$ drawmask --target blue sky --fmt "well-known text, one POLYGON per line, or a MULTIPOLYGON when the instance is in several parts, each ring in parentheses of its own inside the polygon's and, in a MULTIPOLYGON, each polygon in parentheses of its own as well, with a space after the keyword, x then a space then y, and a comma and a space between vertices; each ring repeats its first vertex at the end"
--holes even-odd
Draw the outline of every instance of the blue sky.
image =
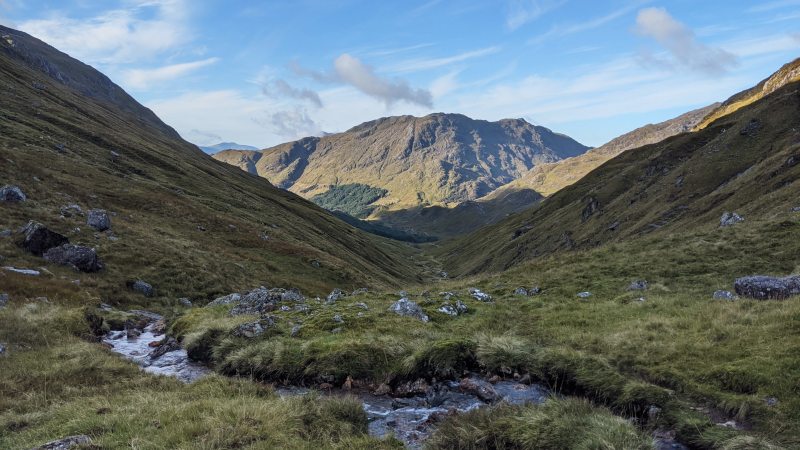
POLYGON ((516 116, 567 134, 593 147, 638 126, 663 120, 725 98, 760 81, 782 65, 800 55, 800 0, 737 1, 653 0, 588 1, 584 0, 385 0, 198 1, 184 0, 0 0, 0 23, 23 30, 100 69, 192 142, 202 145, 231 141, 264 147, 308 135, 345 130, 364 121, 388 115, 457 112, 487 121, 516 116))

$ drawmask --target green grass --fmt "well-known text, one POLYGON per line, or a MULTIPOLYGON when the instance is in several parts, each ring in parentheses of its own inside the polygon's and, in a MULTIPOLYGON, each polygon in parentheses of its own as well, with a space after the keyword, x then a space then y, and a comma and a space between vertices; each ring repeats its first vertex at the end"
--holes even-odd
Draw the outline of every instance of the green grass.
POLYGON ((346 184, 333 186, 324 193, 313 196, 310 200, 322 207, 328 210, 335 211, 341 211, 356 218, 363 219, 370 215, 370 214, 375 207, 371 204, 388 194, 388 190, 359 183, 346 184))

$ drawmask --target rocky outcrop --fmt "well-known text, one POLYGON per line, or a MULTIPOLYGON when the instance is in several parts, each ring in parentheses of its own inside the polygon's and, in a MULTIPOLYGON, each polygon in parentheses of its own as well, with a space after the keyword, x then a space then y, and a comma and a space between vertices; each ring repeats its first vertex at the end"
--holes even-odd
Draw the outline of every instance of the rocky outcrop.
POLYGON ((0 190, 0 202, 13 203, 25 202, 27 200, 27 196, 24 193, 18 186, 10 185, 4 185, 0 190))
POLYGON ((24 249, 37 256, 41 256, 49 249, 60 246, 69 242, 68 238, 60 234, 50 230, 40 223, 30 221, 24 228, 22 232, 24 235, 23 240, 18 244, 24 249))
POLYGON ((65 244, 48 250, 43 254, 44 259, 52 263, 70 266, 77 271, 89 273, 97 272, 103 270, 104 266, 94 249, 85 246, 70 244, 65 244))
POLYGON ((98 231, 103 231, 107 230, 111 228, 111 220, 106 210, 98 209, 93 209, 88 212, 87 222, 87 226, 88 225, 98 231))
POLYGON ((735 212, 729 212, 725 211, 720 219, 720 227, 728 227, 743 222, 744 218, 735 212))
POLYGON ((291 289, 276 288, 268 289, 263 286, 248 292, 240 293, 234 293, 215 299, 206 306, 211 307, 225 305, 235 305, 231 310, 231 315, 259 315, 276 310, 279 302, 303 303, 306 299, 299 290, 291 288, 291 289))
POLYGON ((410 317, 417 319, 423 322, 428 322, 429 318, 418 304, 404 297, 392 304, 389 310, 401 316, 410 317))
POLYGON ((735 292, 741 296, 760 300, 773 299, 785 299, 796 295, 800 295, 800 276, 790 276, 781 278, 768 276, 747 276, 735 280, 734 286, 735 292))

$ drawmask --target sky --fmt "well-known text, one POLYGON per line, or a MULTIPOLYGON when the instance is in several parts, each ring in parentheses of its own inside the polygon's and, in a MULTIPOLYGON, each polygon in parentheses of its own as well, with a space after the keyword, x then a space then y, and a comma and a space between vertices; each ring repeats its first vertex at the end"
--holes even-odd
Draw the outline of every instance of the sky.
POLYGON ((477 119, 523 118, 596 147, 641 125, 667 120, 689 110, 720 101, 755 84, 800 54, 800 0, 741 1, 737 0, 628 0, 606 1, 572 0, 287 0, 251 1, 215 0, 0 0, 0 23, 27 32, 102 71, 190 141, 202 146, 229 140, 263 148, 310 135, 344 131, 363 122, 385 116, 408 114, 419 116, 435 112, 461 113, 477 119))

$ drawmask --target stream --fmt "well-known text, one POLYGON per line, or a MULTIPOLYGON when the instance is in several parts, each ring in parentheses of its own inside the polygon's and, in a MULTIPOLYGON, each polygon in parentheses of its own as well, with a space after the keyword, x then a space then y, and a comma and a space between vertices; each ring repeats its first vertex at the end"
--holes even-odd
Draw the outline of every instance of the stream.
MULTIPOLYGON (((433 393, 426 396, 400 397, 380 396, 363 389, 333 389, 325 395, 350 395, 359 398, 368 417, 370 435, 380 438, 393 435, 411 449, 421 449, 425 441, 435 430, 438 419, 454 412, 465 412, 488 405, 474 392, 464 392, 459 381, 444 381, 434 385, 433 393)), ((143 311, 134 311, 150 321, 139 334, 135 333, 129 334, 127 330, 109 332, 102 340, 111 350, 136 363, 148 373, 175 377, 187 384, 213 372, 208 367, 190 360, 185 349, 179 348, 163 352, 155 352, 154 342, 161 342, 166 337, 156 330, 156 322, 161 319, 160 315, 143 311)), ((515 381, 503 380, 491 384, 478 375, 474 374, 467 378, 475 385, 488 386, 496 393, 496 400, 513 404, 543 404, 552 394, 545 386, 538 384, 522 384, 515 381)), ((654 436, 657 450, 683 450, 688 448, 671 439, 668 434, 658 433, 654 436)), ((293 386, 278 386, 275 391, 282 397, 305 395, 312 391, 308 388, 293 386)))

